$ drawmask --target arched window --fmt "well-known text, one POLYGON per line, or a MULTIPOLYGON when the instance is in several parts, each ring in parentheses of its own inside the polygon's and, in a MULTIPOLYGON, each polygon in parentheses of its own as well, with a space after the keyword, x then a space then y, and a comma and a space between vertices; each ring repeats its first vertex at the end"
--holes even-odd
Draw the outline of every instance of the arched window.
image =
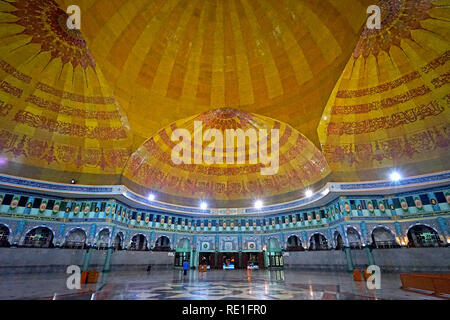
POLYGON ((317 234, 313 234, 310 239, 310 246, 309 250, 315 251, 322 250, 326 250, 328 249, 328 245, 327 240, 324 235, 323 235, 319 233, 315 233, 317 234))
POLYGON ((338 231, 337 230, 334 234, 335 245, 335 249, 338 250, 343 250, 344 248, 344 243, 342 237, 338 231))
POLYGON ((385 248, 398 248, 401 246, 396 242, 395 237, 391 231, 385 227, 376 227, 372 232, 372 245, 375 247, 380 249, 385 248))
POLYGON ((98 235, 96 244, 98 249, 100 250, 104 250, 108 248, 109 239, 110 233, 108 228, 104 228, 106 229, 101 230, 98 235))
POLYGON ((301 241, 296 235, 292 235, 288 238, 287 243, 286 250, 289 251, 304 251, 301 241))
POLYGON ((130 246, 130 250, 135 251, 143 251, 147 250, 147 240, 145 236, 141 234, 137 234, 133 236, 132 239, 130 246))
POLYGON ((353 249, 360 249, 362 248, 362 244, 359 233, 358 232, 355 228, 351 227, 350 227, 348 228, 347 229, 347 236, 349 244, 349 247, 353 249))
POLYGON ((420 224, 414 226, 410 228, 407 234, 409 242, 408 241, 408 246, 413 247, 438 247, 443 245, 441 240, 437 232, 432 228, 425 225, 420 224))
POLYGON ((169 251, 171 250, 170 245, 170 240, 169 238, 165 236, 161 236, 156 240, 154 249, 152 250, 157 251, 169 251))
POLYGON ((115 237, 114 242, 114 249, 117 250, 121 250, 123 249, 122 244, 123 246, 123 234, 122 232, 118 232, 115 237))
POLYGON ((10 235, 9 229, 8 227, 4 225, 0 225, 0 247, 9 247, 10 245, 9 240, 8 242, 9 233, 10 235))
POLYGON ((53 242, 53 233, 49 228, 45 227, 36 227, 29 231, 26 235, 24 241, 23 246, 29 247, 44 248, 50 248, 54 247, 53 242))
POLYGON ((63 248, 70 248, 83 249, 85 246, 86 239, 86 235, 85 231, 80 228, 76 228, 76 229, 71 230, 67 236, 63 245, 63 248))

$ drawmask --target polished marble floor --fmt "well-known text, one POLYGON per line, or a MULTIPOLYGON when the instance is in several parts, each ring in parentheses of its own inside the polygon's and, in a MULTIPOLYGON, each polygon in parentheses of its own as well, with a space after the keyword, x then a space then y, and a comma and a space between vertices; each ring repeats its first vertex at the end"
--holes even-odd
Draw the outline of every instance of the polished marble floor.
POLYGON ((250 299, 263 300, 267 299, 312 300, 364 300, 387 299, 439 299, 432 296, 402 290, 399 274, 388 273, 382 274, 380 290, 369 290, 364 282, 355 282, 350 274, 343 272, 317 272, 289 269, 276 271, 260 270, 211 270, 207 272, 189 271, 187 276, 183 276, 183 272, 179 270, 153 270, 148 273, 144 271, 114 272, 100 275, 97 284, 84 284, 80 290, 67 290, 66 282, 68 275, 64 274, 5 274, 0 276, 0 299, 47 299, 116 300, 165 299, 205 300, 250 299))

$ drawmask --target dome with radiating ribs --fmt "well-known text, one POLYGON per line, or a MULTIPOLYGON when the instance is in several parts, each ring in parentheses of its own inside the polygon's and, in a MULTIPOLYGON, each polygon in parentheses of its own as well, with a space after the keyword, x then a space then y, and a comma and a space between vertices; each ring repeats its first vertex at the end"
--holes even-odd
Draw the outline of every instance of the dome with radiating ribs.
MULTIPOLYGON (((130 158, 124 170, 123 179, 124 184, 141 194, 154 193, 159 200, 172 203, 194 206, 198 206, 200 199, 206 200, 211 207, 232 207, 253 206, 255 199, 263 199, 265 204, 287 201, 304 196, 303 192, 306 187, 324 183, 330 171, 323 155, 309 140, 289 125, 266 117, 229 108, 223 108, 210 111, 175 122, 163 129, 146 141, 130 158), (196 144, 194 126, 196 121, 201 122, 204 137, 208 129, 218 129, 223 135, 223 163, 206 164, 204 160, 201 164, 195 164, 193 146, 188 163, 175 164, 172 158, 172 151, 179 141, 172 139, 172 133, 178 129, 185 129, 191 133, 191 145, 196 144), (251 164, 249 160, 252 154, 258 154, 258 150, 267 146, 268 154, 271 155, 271 146, 276 141, 271 138, 271 129, 279 129, 279 168, 275 175, 262 175, 261 170, 262 166, 258 157, 257 164, 251 164), (227 146, 226 129, 241 129, 245 132, 249 129, 254 129, 257 134, 257 143, 251 143, 249 139, 245 139, 245 149, 235 145, 227 146), (225 159, 230 151, 237 160, 239 154, 244 153, 245 164, 230 164, 225 159), (266 143, 262 140, 259 129, 266 130, 268 138, 266 143)), ((203 140, 202 151, 212 142, 203 140)))
POLYGON ((220 107, 230 107, 267 116, 290 124, 318 146, 317 125, 326 102, 355 45, 367 15, 365 10, 374 0, 187 0, 104 0, 88 1, 58 0, 63 9, 72 4, 79 4, 82 12, 82 31, 92 52, 114 91, 116 98, 126 111, 135 139, 135 148, 163 126, 195 114, 220 107))
POLYGON ((450 141, 450 34, 449 9, 450 1, 412 0, 383 0, 378 3, 381 9, 382 16, 381 29, 364 29, 355 49, 328 102, 318 128, 318 132, 323 151, 333 171, 334 179, 351 180, 386 179, 391 170, 400 170, 405 177, 449 169, 450 141))
POLYGON ((113 96, 84 41, 79 31, 66 28, 67 14, 52 0, 29 0, 25 1, 0 1, 0 140, 1 172, 52 181, 68 182, 73 178, 82 183, 95 184, 118 183, 122 169, 131 152, 131 141, 127 119, 113 96))

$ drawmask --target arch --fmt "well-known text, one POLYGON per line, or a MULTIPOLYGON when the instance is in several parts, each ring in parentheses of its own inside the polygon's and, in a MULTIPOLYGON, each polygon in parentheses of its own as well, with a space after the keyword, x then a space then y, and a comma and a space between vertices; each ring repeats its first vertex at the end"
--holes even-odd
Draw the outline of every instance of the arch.
POLYGON ((85 230, 79 227, 76 227, 69 231, 66 236, 65 239, 64 243, 62 247, 65 248, 74 248, 81 249, 85 247, 87 236, 85 230))
POLYGON ((0 224, 0 247, 10 247, 9 236, 11 233, 10 228, 5 224, 0 224))
POLYGON ((400 246, 395 239, 395 234, 388 228, 384 226, 378 226, 373 229, 371 234, 372 240, 372 245, 373 247, 382 249, 383 248, 396 248, 400 247, 400 246))
POLYGON ((96 245, 98 249, 107 249, 109 244, 110 231, 109 228, 102 228, 97 234, 97 238, 96 245))
POLYGON ((34 227, 27 232, 24 239, 23 246, 29 247, 42 248, 54 248, 53 241, 54 237, 54 233, 52 229, 46 226, 38 226, 34 227))
POLYGON ((324 250, 328 250, 328 241, 326 237, 321 233, 315 233, 311 235, 310 240, 310 245, 309 250, 314 251, 324 250))
POLYGON ((357 229, 351 226, 348 226, 346 230, 349 247, 353 249, 361 249, 362 247, 361 237, 357 229))
POLYGON ((114 239, 114 249, 117 250, 122 250, 123 248, 123 242, 124 236, 122 232, 120 230, 116 235, 114 239))
POLYGON ((435 229, 428 225, 422 223, 418 223, 409 227, 407 232, 408 242, 408 246, 413 247, 438 247, 443 245, 438 233, 435 229))
POLYGON ((145 235, 141 233, 139 233, 134 235, 133 234, 130 245, 129 250, 136 251, 144 251, 148 250, 147 245, 147 239, 145 235))
POLYGON ((304 251, 301 240, 300 239, 297 235, 292 235, 288 237, 286 244, 286 250, 289 251, 304 251))
POLYGON ((155 251, 170 251, 171 249, 170 245, 170 241, 169 237, 165 236, 159 236, 155 242, 155 245, 153 249, 155 251))
POLYGON ((341 235, 339 231, 335 231, 334 234, 333 239, 334 237, 335 249, 338 250, 343 250, 344 248, 344 242, 341 235))
POLYGON ((268 239, 267 244, 267 251, 281 251, 281 249, 279 241, 277 238, 272 237, 268 239))
POLYGON ((189 251, 191 248, 190 244, 190 240, 187 238, 183 238, 178 241, 177 248, 175 248, 179 251, 189 251))

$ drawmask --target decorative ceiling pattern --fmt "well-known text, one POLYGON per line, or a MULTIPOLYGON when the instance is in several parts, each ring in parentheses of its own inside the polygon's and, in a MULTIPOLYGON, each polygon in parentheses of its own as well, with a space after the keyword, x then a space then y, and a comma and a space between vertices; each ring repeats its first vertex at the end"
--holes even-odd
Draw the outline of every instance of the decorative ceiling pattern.
POLYGON ((364 29, 354 51, 329 99, 318 128, 318 132, 323 151, 332 169, 335 180, 353 180, 386 179, 389 170, 398 166, 403 173, 409 176, 448 169, 450 138, 450 119, 449 115, 450 97, 450 19, 450 1, 413 0, 405 1, 384 0, 379 2, 382 14, 381 29, 364 29))
POLYGON ((68 29, 66 25, 67 15, 53 0, 29 0, 25 1, 0 1, 0 148, 2 160, 2 172, 46 180, 68 182, 71 178, 82 179, 90 184, 118 182, 120 173, 131 151, 131 142, 129 126, 125 115, 114 98, 84 41, 79 31, 68 29))
POLYGON ((366 8, 373 2, 369 0, 277 0, 191 0, 100 0, 92 1, 58 0, 62 7, 78 3, 82 12, 82 32, 89 46, 114 91, 115 96, 127 113, 135 139, 135 148, 163 126, 198 113, 222 107, 231 107, 278 119, 289 124, 301 132, 318 146, 317 125, 329 95, 355 45, 366 17, 366 8))
MULTIPOLYGON (((323 154, 309 140, 289 125, 269 118, 228 108, 210 111, 173 123, 160 131, 148 140, 130 157, 123 174, 123 183, 141 194, 155 193, 158 200, 177 204, 198 206, 200 198, 207 200, 211 207, 232 207, 253 206, 255 199, 264 199, 264 204, 276 203, 304 197, 302 190, 316 183, 323 183, 330 171, 323 154), (207 129, 218 129, 224 137, 223 164, 194 164, 194 146, 189 156, 191 164, 174 164, 171 153, 178 141, 172 142, 171 137, 173 132, 178 129, 187 129, 191 134, 191 140, 195 146, 195 121, 202 121, 204 135, 207 129), (258 134, 258 144, 250 144, 249 139, 245 140, 245 149, 226 147, 226 129, 253 129, 257 132, 261 129, 266 129, 270 138, 270 129, 279 129, 279 171, 273 175, 261 175, 261 164, 250 164, 251 154, 258 154, 260 148, 271 145, 272 140, 268 139, 267 144, 261 141, 261 134, 258 134), (226 157, 230 151, 238 159, 239 154, 245 155, 245 164, 227 164, 226 157)), ((205 149, 211 143, 204 140, 201 148, 205 149)), ((270 146, 267 152, 271 153, 270 146)))

